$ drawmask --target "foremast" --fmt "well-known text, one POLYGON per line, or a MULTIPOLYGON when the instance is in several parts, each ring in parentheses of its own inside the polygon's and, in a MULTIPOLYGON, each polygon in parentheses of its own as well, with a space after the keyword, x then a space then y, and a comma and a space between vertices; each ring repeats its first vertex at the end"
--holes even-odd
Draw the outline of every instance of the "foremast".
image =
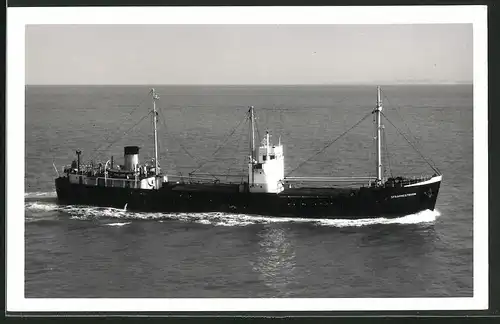
POLYGON ((249 140, 250 148, 250 158, 251 172, 249 172, 249 177, 248 181, 251 186, 254 182, 254 178, 253 165, 255 162, 255 133, 254 112, 254 107, 250 105, 249 110, 249 116, 250 128, 249 127, 250 134, 250 142, 249 140))
POLYGON ((158 153, 158 144, 157 125, 157 121, 158 113, 156 109, 156 101, 159 100, 159 95, 156 93, 154 88, 152 88, 151 91, 152 98, 153 104, 153 122, 154 142, 154 146, 155 166, 155 176, 159 176, 159 172, 158 153))
POLYGON ((158 189, 162 188, 164 182, 168 182, 168 178, 167 175, 161 175, 160 171, 158 155, 158 134, 157 129, 158 117, 158 113, 156 105, 156 101, 160 99, 159 95, 158 95, 153 87, 150 92, 152 97, 153 111, 153 118, 152 118, 154 138, 154 181, 153 188, 158 189))
POLYGON ((377 102, 376 107, 373 112, 375 115, 376 140, 376 181, 378 185, 382 183, 382 153, 381 132, 383 128, 383 125, 381 125, 381 116, 382 106, 381 93, 380 86, 377 86, 377 102))

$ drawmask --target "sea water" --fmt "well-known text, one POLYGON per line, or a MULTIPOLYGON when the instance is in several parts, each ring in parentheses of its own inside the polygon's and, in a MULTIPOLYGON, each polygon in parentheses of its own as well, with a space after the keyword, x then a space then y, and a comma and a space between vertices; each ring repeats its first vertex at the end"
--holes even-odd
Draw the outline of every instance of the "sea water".
MULTIPOLYGON (((473 168, 472 85, 383 86, 384 112, 397 129, 385 120, 384 158, 385 174, 418 176, 434 173, 398 132, 403 132, 427 159, 436 165, 444 176, 435 211, 425 211, 395 219, 327 220, 278 218, 239 214, 215 213, 141 213, 118 209, 58 204, 55 196, 53 160, 59 170, 76 158, 75 150, 82 150, 82 164, 92 158, 105 162, 114 156, 116 163, 122 163, 124 145, 139 145, 141 163, 152 159, 154 142, 150 115, 151 103, 147 86, 26 86, 25 239, 25 297, 390 297, 472 296, 472 208, 473 168)), ((297 170, 297 166, 318 152, 370 112, 376 103, 376 86, 158 86, 160 160, 162 170, 168 174, 185 175, 199 167, 199 172, 245 176, 248 157, 248 123, 245 119, 249 105, 256 110, 258 144, 268 129, 275 143, 280 139, 285 149, 285 173, 294 176, 354 176, 375 174, 374 129, 372 116, 297 170)))

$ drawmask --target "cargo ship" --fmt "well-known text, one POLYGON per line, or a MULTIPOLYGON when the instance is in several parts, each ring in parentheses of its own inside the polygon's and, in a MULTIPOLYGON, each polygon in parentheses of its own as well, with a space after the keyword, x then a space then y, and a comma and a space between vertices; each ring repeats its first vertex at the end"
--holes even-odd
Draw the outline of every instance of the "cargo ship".
POLYGON ((267 131, 259 146, 255 146, 255 116, 254 107, 249 107, 246 117, 249 124, 249 143, 248 174, 238 182, 221 181, 216 175, 205 176, 191 175, 183 177, 165 174, 160 169, 158 158, 158 134, 157 129, 158 117, 157 102, 160 96, 151 88, 152 108, 152 129, 154 140, 154 157, 150 163, 140 163, 138 146, 125 146, 123 152, 123 164, 116 164, 113 158, 103 163, 81 164, 81 151, 76 150, 76 159, 54 180, 59 203, 123 208, 133 211, 177 213, 220 212, 285 217, 344 219, 393 218, 428 210, 434 210, 442 179, 442 173, 429 162, 434 174, 421 177, 384 177, 382 161, 382 109, 381 90, 378 86, 376 106, 366 114, 374 117, 376 148, 375 177, 295 177, 285 176, 285 155, 281 141, 273 144, 267 131))

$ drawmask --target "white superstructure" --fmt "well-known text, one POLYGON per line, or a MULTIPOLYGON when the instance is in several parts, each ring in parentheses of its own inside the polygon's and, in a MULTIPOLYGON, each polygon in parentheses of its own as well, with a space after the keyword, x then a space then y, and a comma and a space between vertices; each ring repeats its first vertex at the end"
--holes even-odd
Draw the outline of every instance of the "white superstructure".
POLYGON ((249 192, 278 193, 283 190, 284 168, 284 161, 283 146, 279 142, 277 146, 270 143, 270 135, 267 131, 261 146, 256 149, 252 157, 250 157, 249 170, 249 192))
MULTIPOLYGON (((68 174, 69 182, 75 184, 80 184, 88 186, 109 187, 143 189, 158 189, 162 187, 163 182, 167 182, 167 177, 162 175, 155 175, 155 167, 148 165, 139 165, 139 147, 134 146, 124 147, 124 164, 115 168, 109 166, 109 160, 104 166, 100 165, 96 167, 91 165, 89 166, 80 166, 80 163, 75 161, 73 166, 63 171, 68 174)), ((80 159, 79 153, 77 158, 80 159)))
POLYGON ((168 182, 168 177, 161 174, 158 160, 157 117, 156 102, 160 98, 155 91, 155 89, 151 89, 151 93, 153 101, 153 117, 152 121, 153 125, 154 141, 154 154, 153 165, 139 165, 139 146, 128 146, 124 147, 124 164, 115 168, 111 159, 111 167, 108 168, 109 160, 104 166, 100 165, 97 167, 93 165, 80 167, 80 157, 81 151, 77 151, 78 161, 74 161, 73 165, 64 169, 64 172, 68 174, 69 182, 73 184, 81 184, 89 186, 126 188, 141 189, 158 189, 162 188, 164 182, 168 182))

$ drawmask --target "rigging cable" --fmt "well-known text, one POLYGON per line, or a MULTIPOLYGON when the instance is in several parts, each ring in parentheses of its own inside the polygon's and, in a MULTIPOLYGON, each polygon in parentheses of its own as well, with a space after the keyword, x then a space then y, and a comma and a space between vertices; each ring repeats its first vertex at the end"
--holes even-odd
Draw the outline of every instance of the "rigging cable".
POLYGON ((258 144, 260 147, 261 140, 259 128, 257 122, 257 120, 258 118, 256 113, 254 116, 254 122, 255 128, 257 132, 257 143, 260 143, 258 144))
MULTIPOLYGON (((158 162, 159 170, 162 170, 162 168, 160 164, 160 161, 164 161, 163 160, 161 155, 163 151, 162 141, 161 136, 157 136, 158 150, 158 157, 159 161, 158 162)), ((161 119, 157 118, 157 124, 159 119, 160 123, 161 123, 161 119)), ((157 110, 157 117, 159 116, 158 109, 157 110)), ((154 118, 153 120, 151 122, 153 123, 154 118)), ((165 151, 166 153, 166 148, 165 151)), ((166 167, 167 169, 167 166, 166 167)))
MULTIPOLYGON (((116 131, 116 133, 117 133, 127 120, 133 114, 146 100, 147 99, 143 99, 139 104, 132 106, 134 107, 128 115, 126 119, 119 125, 116 131)), ((101 142, 101 144, 91 152, 90 157, 91 155, 91 160, 95 157, 95 153, 102 151, 101 148, 111 137, 111 130, 107 135, 105 140, 101 142)))
POLYGON ((438 174, 441 174, 438 169, 433 166, 423 155, 415 146, 412 142, 408 140, 406 136, 401 132, 401 130, 393 124, 391 120, 388 119, 386 115, 382 112, 379 113, 386 118, 386 119, 398 132, 412 147, 420 156, 433 170, 435 172, 438 174))
POLYGON ((234 127, 226 137, 223 143, 220 145, 219 146, 210 157, 199 165, 198 165, 196 169, 189 173, 192 174, 197 171, 207 163, 211 161, 211 157, 212 158, 219 152, 222 147, 224 147, 229 139, 235 132, 240 126, 246 118, 246 115, 238 124, 238 125, 234 127))
POLYGON ((123 136, 112 142, 107 145, 103 150, 106 150, 114 144, 120 140, 125 136, 126 136, 128 132, 129 132, 138 125, 147 117, 152 113, 150 112, 144 116, 136 123, 134 125, 124 132, 123 136))
MULTIPOLYGON (((248 158, 249 157, 244 154, 241 154, 242 158, 241 167, 242 167, 241 171, 243 176, 245 175, 246 163, 246 162, 248 158)), ((244 127, 242 127, 242 129, 240 133, 240 138, 238 142, 237 148, 241 147, 240 145, 244 140, 245 137, 249 135, 248 134, 244 129, 244 127)), ((248 120, 249 119, 245 118, 245 121, 248 122, 248 120)), ((243 181, 242 179, 241 181, 243 181)), ((246 126, 246 123, 245 124, 246 126)))
POLYGON ((288 173, 285 177, 289 175, 295 171, 299 168, 304 164, 323 152, 334 143, 345 135, 350 131, 356 127, 374 112, 369 112, 369 113, 364 116, 364 117, 351 127, 325 146, 317 153, 313 155, 313 156, 302 162, 296 167, 289 172, 288 173))
MULTIPOLYGON (((375 155, 376 145, 376 139, 377 133, 375 128, 373 131, 372 138, 372 140, 371 147, 369 151, 369 163, 373 163, 375 164, 377 163, 375 155)), ((373 172, 373 170, 370 166, 368 173, 369 178, 371 179, 372 177, 375 178, 375 176, 373 172)), ((372 122, 375 126, 376 118, 375 114, 374 113, 373 116, 373 120, 372 122)))
MULTIPOLYGON (((175 140, 174 138, 174 140, 187 155, 197 163, 200 163, 200 161, 194 156, 190 153, 178 138, 175 140)), ((162 109, 159 109, 161 116, 162 114, 162 118, 160 121, 162 122, 165 129, 166 130, 167 130, 166 122, 166 118, 162 111, 162 109)), ((168 135, 170 135, 167 131, 164 132, 168 135)))
POLYGON ((390 160, 390 154, 388 148, 386 137, 386 135, 385 128, 382 128, 383 139, 385 148, 385 157, 387 162, 388 168, 389 173, 390 177, 393 177, 390 160))
MULTIPOLYGON (((198 164, 200 163, 200 161, 188 151, 179 139, 175 140, 174 138, 174 142, 177 142, 183 151, 198 164)), ((167 136, 171 135, 166 131, 167 129, 166 123, 166 119, 165 115, 160 107, 158 110, 160 113, 162 117, 162 119, 160 119, 160 122, 162 122, 165 129, 165 134, 166 132, 167 136)), ((210 172, 206 172, 210 175, 216 179, 219 179, 211 173, 210 172)), ((182 172, 179 171, 181 176, 182 179, 182 172)))
MULTIPOLYGON (((406 122, 402 117, 399 111, 399 107, 396 105, 390 102, 389 98, 387 97, 383 91, 381 91, 383 95, 383 96, 391 106, 395 107, 395 110, 398 116, 404 124, 406 127, 410 136, 414 139, 415 144, 421 145, 420 144, 416 137, 412 132, 410 128, 406 122)), ((430 162, 432 163, 435 169, 440 175, 440 172, 434 161, 429 157, 430 162)))

